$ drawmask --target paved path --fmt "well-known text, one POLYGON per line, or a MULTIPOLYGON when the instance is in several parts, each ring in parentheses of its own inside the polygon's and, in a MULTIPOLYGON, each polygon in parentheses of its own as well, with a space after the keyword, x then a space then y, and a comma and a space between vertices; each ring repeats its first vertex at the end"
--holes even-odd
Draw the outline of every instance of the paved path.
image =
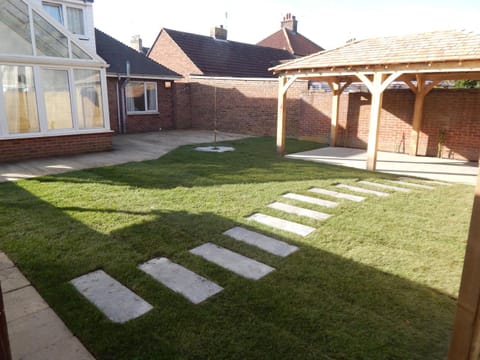
MULTIPOLYGON (((167 131, 139 134, 113 136, 113 150, 111 151, 71 156, 46 158, 0 164, 0 182, 17 180, 45 175, 62 173, 74 170, 78 170, 148 160, 156 159, 180 146, 190 144, 209 143, 213 141, 213 131, 184 130, 167 131)), ((217 133, 218 141, 234 140, 248 137, 249 136, 225 133, 217 133)))

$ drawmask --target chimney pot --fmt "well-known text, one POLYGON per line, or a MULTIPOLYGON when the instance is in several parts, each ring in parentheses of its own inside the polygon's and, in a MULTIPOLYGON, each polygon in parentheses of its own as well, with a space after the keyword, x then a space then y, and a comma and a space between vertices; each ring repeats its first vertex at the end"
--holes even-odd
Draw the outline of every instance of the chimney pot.
POLYGON ((282 29, 285 28, 294 32, 295 33, 297 33, 298 25, 298 21, 294 15, 293 17, 291 13, 287 13, 282 22, 281 23, 281 27, 282 29))

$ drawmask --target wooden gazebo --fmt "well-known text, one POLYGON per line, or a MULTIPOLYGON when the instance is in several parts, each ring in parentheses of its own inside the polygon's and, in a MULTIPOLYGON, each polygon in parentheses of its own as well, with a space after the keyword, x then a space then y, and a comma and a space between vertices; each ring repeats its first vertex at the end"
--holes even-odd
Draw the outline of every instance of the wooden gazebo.
MULTIPOLYGON (((332 50, 324 51, 277 66, 270 70, 279 75, 277 131, 277 152, 283 156, 285 151, 286 127, 286 102, 288 89, 297 79, 323 81, 328 83, 332 93, 331 129, 330 146, 336 146, 340 95, 347 86, 353 82, 362 82, 368 89, 372 95, 367 154, 368 154, 366 169, 375 171, 376 165, 383 93, 393 81, 404 81, 415 94, 415 101, 409 154, 417 156, 419 135, 421 130, 425 96, 441 81, 452 80, 480 79, 480 35, 461 31, 440 31, 395 37, 377 38, 351 42, 332 50)), ((478 359, 480 352, 480 176, 477 185, 456 316, 449 352, 449 359, 478 359)))

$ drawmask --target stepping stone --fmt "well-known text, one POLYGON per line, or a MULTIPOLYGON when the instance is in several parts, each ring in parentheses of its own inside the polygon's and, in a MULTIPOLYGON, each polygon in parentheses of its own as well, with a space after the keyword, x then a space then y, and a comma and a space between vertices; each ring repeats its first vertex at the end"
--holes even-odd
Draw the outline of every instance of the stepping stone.
POLYGON ((338 206, 338 203, 330 201, 312 197, 296 194, 290 193, 286 193, 288 194, 283 195, 283 197, 295 200, 312 204, 326 207, 331 208, 338 206))
POLYGON ((190 253, 197 255, 211 262, 246 278, 254 280, 260 279, 276 269, 267 265, 229 250, 213 244, 211 243, 207 243, 191 250, 190 253))
POLYGON ((228 236, 234 239, 256 247, 270 253, 281 257, 285 257, 297 251, 298 247, 290 245, 284 242, 244 228, 242 227, 235 227, 231 229, 223 233, 223 234, 228 236))
POLYGON ((346 189, 355 192, 368 194, 375 195, 381 197, 385 197, 390 195, 388 193, 372 190, 367 189, 353 186, 349 185, 341 184, 337 184, 339 185, 335 185, 339 188, 346 189))
POLYGON ((331 215, 316 211, 299 207, 277 202, 268 205, 268 207, 288 213, 306 217, 311 218, 317 220, 325 220, 331 217, 331 215))
POLYGON ((434 187, 425 185, 408 182, 402 181, 391 180, 388 182, 391 182, 399 185, 408 186, 416 188, 432 190, 434 189, 434 187))
POLYGON ((161 283, 175 292, 179 293, 195 304, 199 304, 210 297, 222 291, 223 288, 211 281, 177 264, 172 262, 166 258, 157 258, 149 261, 138 266, 140 270, 141 270, 148 274, 161 283))
POLYGON ((112 321, 118 323, 123 323, 141 316, 151 310, 153 307, 129 289, 111 277, 102 270, 99 270, 79 277, 70 281, 78 291, 92 303, 112 321))
POLYGON ((252 220, 257 222, 271 227, 277 229, 293 233, 304 237, 315 231, 316 229, 312 227, 289 221, 267 215, 259 213, 256 213, 246 219, 252 220))
POLYGON ((360 202, 365 200, 365 198, 360 196, 343 193, 338 192, 330 190, 318 188, 311 188, 313 189, 309 189, 309 191, 320 194, 335 197, 340 199, 344 199, 356 202, 360 202))
POLYGON ((420 181, 424 183, 432 184, 437 185, 451 186, 453 184, 445 182, 436 180, 432 180, 416 179, 401 177, 400 180, 405 181, 420 181))
POLYGON ((412 191, 409 189, 399 187, 388 185, 378 183, 367 181, 359 181, 359 183, 366 185, 383 189, 391 190, 401 192, 408 193, 412 191))

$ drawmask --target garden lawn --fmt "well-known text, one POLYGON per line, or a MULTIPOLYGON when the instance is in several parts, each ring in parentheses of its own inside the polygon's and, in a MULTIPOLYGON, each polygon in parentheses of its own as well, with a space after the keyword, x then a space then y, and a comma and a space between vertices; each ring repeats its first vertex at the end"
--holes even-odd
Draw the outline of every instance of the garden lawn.
MULTIPOLYGON (((345 200, 334 210, 281 198, 287 192, 316 196, 306 190, 312 187, 334 188, 335 183, 353 184, 360 179, 379 181, 396 177, 352 169, 277 158, 273 138, 255 138, 224 143, 237 149, 233 153, 200 153, 190 146, 183 147, 157 160, 75 172, 0 185, 0 248, 9 255, 68 326, 98 359, 442 359, 446 356, 459 285, 474 188, 465 185, 435 186, 435 190, 415 190, 408 194, 394 193, 385 199, 372 196, 360 204, 345 200), (69 280, 101 268, 153 305, 154 309, 142 317, 123 324, 112 323, 74 289, 69 280), (223 286, 225 290, 197 306, 157 282, 137 268, 139 264, 156 257, 166 257, 223 286), (258 281, 247 280, 189 253, 191 249, 206 242, 213 242, 272 266, 277 270, 258 281), (280 258, 224 236, 223 232, 239 224, 298 246, 300 250, 286 258, 280 258), (319 228, 314 233, 304 238, 249 222, 246 217, 257 211, 319 228), (282 213, 266 206, 279 199, 287 203, 333 214, 331 219, 320 222, 282 213)), ((287 144, 288 153, 307 150, 319 145, 291 140, 287 144)))

